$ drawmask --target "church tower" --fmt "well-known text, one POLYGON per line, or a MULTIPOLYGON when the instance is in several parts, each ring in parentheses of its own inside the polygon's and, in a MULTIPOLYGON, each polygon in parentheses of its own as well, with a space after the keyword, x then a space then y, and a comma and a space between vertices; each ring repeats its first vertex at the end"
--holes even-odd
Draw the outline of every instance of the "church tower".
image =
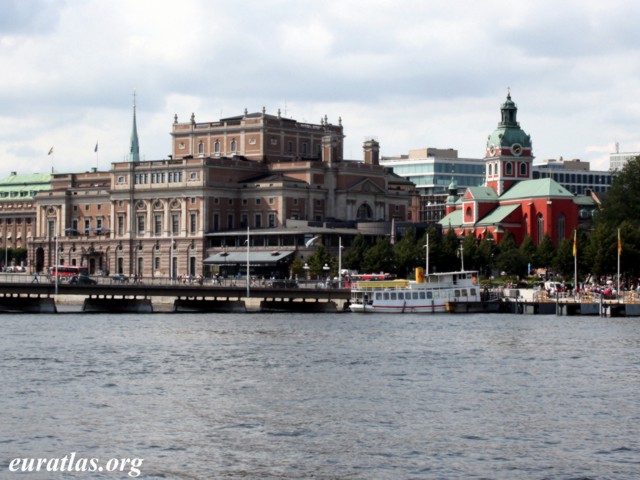
POLYGON ((136 116, 136 105, 135 98, 136 96, 134 91, 133 112, 133 123, 130 144, 130 148, 129 161, 135 163, 139 163, 140 159, 139 154, 139 144, 137 131, 136 116))
POLYGON ((521 128, 516 119, 518 109, 512 99, 509 91, 505 102, 501 107, 501 121, 495 131, 488 137, 485 156, 485 167, 486 185, 494 189, 500 196, 517 182, 523 180, 528 180, 532 178, 532 167, 533 157, 531 139, 521 128))

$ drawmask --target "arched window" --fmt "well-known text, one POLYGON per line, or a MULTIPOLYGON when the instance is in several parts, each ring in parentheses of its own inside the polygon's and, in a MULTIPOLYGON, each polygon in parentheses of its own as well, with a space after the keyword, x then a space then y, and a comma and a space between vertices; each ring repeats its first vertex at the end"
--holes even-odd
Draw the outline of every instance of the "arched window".
POLYGON ((465 220, 468 219, 472 219, 473 215, 472 209, 470 206, 466 208, 465 216, 465 220))
POLYGON ((560 242, 566 238, 566 223, 564 214, 560 214, 557 219, 556 224, 557 242, 558 246, 560 242))
POLYGON ((371 207, 368 204, 364 203, 358 208, 356 217, 358 218, 356 219, 371 219, 373 215, 371 207))
POLYGON ((492 176, 492 164, 489 164, 488 167, 488 175, 491 176, 492 176))
POLYGON ((198 145, 198 154, 202 156, 204 153, 204 144, 201 140, 198 145))
POLYGON ((530 235, 529 226, 529 221, 528 216, 526 213, 524 217, 523 223, 524 229, 523 227, 524 233, 524 235, 530 235))
POLYGON ((512 162, 507 162, 505 165, 505 175, 513 175, 513 166, 512 162))
POLYGON ((232 139, 231 144, 231 153, 236 153, 237 151, 237 143, 235 139, 232 139))
POLYGON ((218 140, 216 140, 214 144, 214 153, 219 155, 220 153, 220 141, 218 140))
POLYGON ((542 214, 538 214, 537 219, 537 233, 538 245, 541 243, 545 233, 544 228, 544 218, 542 214))
POLYGON ((520 163, 520 176, 524 177, 527 176, 527 165, 524 161, 523 163, 520 163))

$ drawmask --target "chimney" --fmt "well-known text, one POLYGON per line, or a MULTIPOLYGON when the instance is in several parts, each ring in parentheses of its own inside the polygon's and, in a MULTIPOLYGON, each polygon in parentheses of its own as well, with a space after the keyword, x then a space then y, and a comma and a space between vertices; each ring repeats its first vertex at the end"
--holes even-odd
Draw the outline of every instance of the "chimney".
POLYGON ((372 165, 379 165, 379 143, 374 139, 369 139, 364 142, 363 150, 364 148, 364 163, 372 165))

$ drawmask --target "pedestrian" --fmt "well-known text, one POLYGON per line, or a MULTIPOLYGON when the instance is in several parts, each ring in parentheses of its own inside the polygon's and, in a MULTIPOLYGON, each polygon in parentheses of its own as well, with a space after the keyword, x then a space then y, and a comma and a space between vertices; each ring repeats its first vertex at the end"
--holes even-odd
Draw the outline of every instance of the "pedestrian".
POLYGON ((34 271, 33 274, 33 278, 31 283, 39 283, 38 275, 36 271, 34 271))

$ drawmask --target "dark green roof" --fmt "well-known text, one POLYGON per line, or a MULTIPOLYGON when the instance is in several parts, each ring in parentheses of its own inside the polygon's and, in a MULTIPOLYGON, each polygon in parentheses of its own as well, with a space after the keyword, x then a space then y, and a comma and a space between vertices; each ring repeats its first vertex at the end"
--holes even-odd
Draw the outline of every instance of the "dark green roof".
POLYGON ((478 222, 478 225, 492 225, 500 223, 509 215, 514 211, 519 208, 520 208, 520 204, 512 204, 508 205, 500 206, 493 210, 493 211, 478 222))
POLYGON ((12 201, 18 199, 26 199, 33 198, 37 192, 51 189, 51 174, 25 174, 21 175, 13 174, 1 180, 0 181, 0 201, 12 201))

